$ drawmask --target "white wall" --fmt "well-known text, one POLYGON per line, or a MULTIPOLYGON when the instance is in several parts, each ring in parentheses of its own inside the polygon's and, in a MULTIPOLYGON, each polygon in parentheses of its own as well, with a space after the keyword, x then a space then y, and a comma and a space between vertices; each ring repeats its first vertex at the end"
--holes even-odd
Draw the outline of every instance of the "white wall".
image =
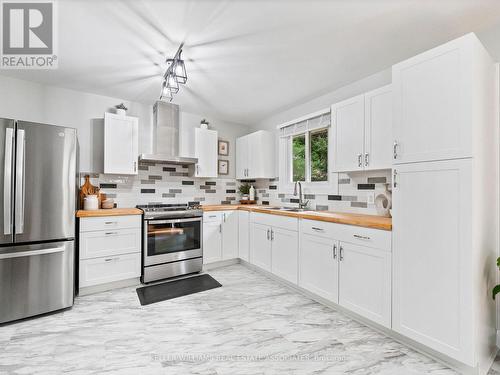
POLYGON ((333 104, 340 101, 362 93, 385 85, 391 83, 391 69, 387 69, 342 87, 336 90, 302 103, 298 104, 287 109, 276 113, 255 124, 255 128, 267 130, 276 130, 276 126, 303 116, 329 107, 333 104))
MULTIPOLYGON (((34 82, 16 79, 0 75, 0 117, 71 127, 77 129, 80 149, 80 171, 87 172, 102 172, 103 154, 103 143, 102 139, 103 117, 104 112, 109 111, 116 105, 123 102, 128 109, 128 115, 139 117, 139 153, 148 153, 152 152, 152 105, 125 100, 39 84, 34 82)), ((230 169, 234 177, 234 140, 236 136, 248 134, 252 130, 240 125, 235 125, 207 118, 219 133, 219 138, 230 141, 230 169)), ((199 125, 202 116, 181 113, 181 122, 187 126, 199 125)))

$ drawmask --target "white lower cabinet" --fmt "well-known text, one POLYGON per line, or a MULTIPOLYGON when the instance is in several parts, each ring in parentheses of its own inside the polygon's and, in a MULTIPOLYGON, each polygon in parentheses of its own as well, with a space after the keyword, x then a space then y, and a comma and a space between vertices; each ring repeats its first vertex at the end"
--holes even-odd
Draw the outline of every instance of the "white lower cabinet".
POLYGON ((220 211, 204 213, 203 220, 203 264, 207 264, 224 260, 234 259, 238 258, 238 212, 230 210, 228 211, 220 211))
POLYGON ((206 264, 222 260, 222 223, 219 221, 204 221, 203 226, 203 264, 206 264))
POLYGON ((251 223, 251 251, 250 262, 255 265, 267 271, 271 272, 271 264, 272 260, 271 249, 270 232, 271 230, 269 226, 255 223, 251 223))
POLYGON ((79 270, 80 276, 80 282, 79 284, 81 288, 123 280, 135 278, 141 276, 141 260, 140 253, 136 254, 127 254, 102 258, 99 258, 80 260, 80 266, 79 270))
POLYGON ((79 287, 83 288, 141 277, 142 220, 140 215, 126 215, 124 216, 94 217, 85 217, 80 219, 79 248, 79 287))
POLYGON ((297 284, 298 280, 298 232, 296 231, 288 230, 280 228, 271 228, 272 255, 271 268, 272 273, 292 283, 297 284))
POLYGON ((299 250, 299 286, 319 296, 336 303, 338 302, 338 286, 339 280, 338 275, 339 271, 338 254, 338 241, 332 239, 304 233, 301 233, 301 242, 299 250))
POLYGON ((225 260, 238 258, 238 211, 226 211, 222 213, 222 258, 225 260))
POLYGON ((352 311, 373 321, 389 328, 391 327, 391 253, 387 251, 352 244, 343 242, 339 243, 339 278, 338 283, 339 287, 338 300, 340 305, 352 311))
POLYGON ((249 241, 250 237, 249 234, 250 229, 249 224, 249 219, 250 213, 247 211, 238 211, 238 257, 243 260, 249 261, 249 241))

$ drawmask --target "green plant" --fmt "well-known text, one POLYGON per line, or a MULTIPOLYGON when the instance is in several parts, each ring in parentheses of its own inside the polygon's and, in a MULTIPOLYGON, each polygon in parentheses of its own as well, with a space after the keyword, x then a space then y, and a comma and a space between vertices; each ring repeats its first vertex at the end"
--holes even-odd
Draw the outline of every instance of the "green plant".
POLYGON ((250 191, 250 184, 246 183, 242 184, 241 184, 238 189, 241 195, 248 195, 250 191))
MULTIPOLYGON (((492 292, 492 296, 494 300, 496 296, 499 292, 500 294, 500 285, 496 285, 493 289, 492 292)), ((500 268, 500 257, 498 258, 497 259, 497 267, 500 268)))

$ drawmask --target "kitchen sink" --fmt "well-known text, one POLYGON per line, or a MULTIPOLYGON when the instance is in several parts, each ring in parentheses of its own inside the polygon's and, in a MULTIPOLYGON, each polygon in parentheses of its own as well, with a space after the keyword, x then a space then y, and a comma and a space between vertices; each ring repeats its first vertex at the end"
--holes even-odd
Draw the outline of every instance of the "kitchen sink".
POLYGON ((311 211, 307 209, 288 207, 266 207, 266 209, 275 210, 285 211, 290 212, 298 212, 311 211))

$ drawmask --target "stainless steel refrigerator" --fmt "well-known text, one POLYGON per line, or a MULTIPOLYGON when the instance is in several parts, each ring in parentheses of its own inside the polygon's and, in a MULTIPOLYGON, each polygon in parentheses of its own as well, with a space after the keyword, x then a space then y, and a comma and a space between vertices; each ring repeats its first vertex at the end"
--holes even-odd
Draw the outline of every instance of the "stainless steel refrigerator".
POLYGON ((77 173, 77 150, 76 129, 7 119, 0 119, 0 323, 7 322, 68 307, 73 304, 74 294, 74 250, 77 173))

